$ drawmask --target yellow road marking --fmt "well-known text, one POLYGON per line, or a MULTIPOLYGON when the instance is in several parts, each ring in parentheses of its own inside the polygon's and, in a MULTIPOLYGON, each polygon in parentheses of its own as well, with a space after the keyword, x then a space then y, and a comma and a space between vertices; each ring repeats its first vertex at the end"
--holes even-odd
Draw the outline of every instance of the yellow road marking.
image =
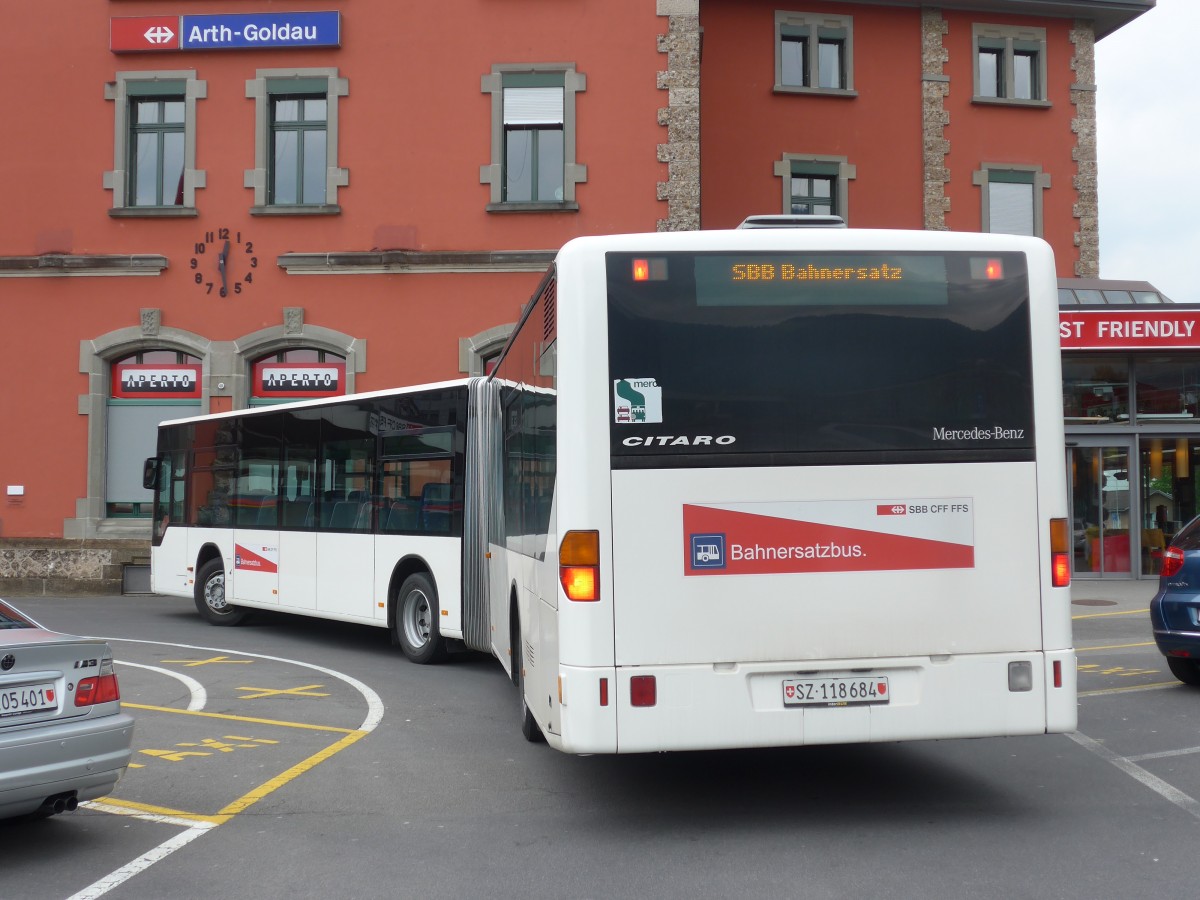
POLYGON ((249 664, 254 662, 254 660, 244 659, 231 659, 225 656, 218 656, 203 660, 162 660, 159 662, 166 663, 181 664, 187 667, 196 667, 204 665, 221 663, 228 664, 249 664))
POLYGON ((369 731, 355 731, 335 743, 313 755, 244 795, 222 809, 218 815, 229 818, 243 811, 276 790, 367 735, 369 731))
POLYGON ((331 694, 318 692, 312 690, 324 686, 320 684, 312 684, 294 688, 284 689, 272 689, 248 686, 240 686, 236 690, 259 692, 242 696, 237 699, 257 699, 265 697, 288 696, 323 697, 327 697, 331 694))
POLYGON ((184 715, 227 720, 256 724, 348 734, 358 733, 358 729, 269 719, 189 710, 122 702, 122 707, 127 708, 184 715))
POLYGON ((155 815, 179 818, 190 821, 218 824, 222 821, 217 817, 186 812, 169 808, 140 803, 134 801, 122 800, 111 797, 103 797, 97 802, 127 810, 155 815))
POLYGON ((1077 654, 1081 653, 1094 651, 1143 647, 1154 646, 1154 641, 1149 642, 1143 642, 1115 645, 1109 645, 1081 648, 1076 648, 1077 654))
POLYGON ((1076 615, 1072 615, 1072 620, 1077 620, 1106 617, 1130 615, 1141 615, 1148 614, 1148 608, 1142 609, 1113 612, 1076 615))
POLYGON ((1076 695, 1080 698, 1100 696, 1111 694, 1155 690, 1179 686, 1179 682, 1156 683, 1119 687, 1084 692, 1080 692, 1076 695))

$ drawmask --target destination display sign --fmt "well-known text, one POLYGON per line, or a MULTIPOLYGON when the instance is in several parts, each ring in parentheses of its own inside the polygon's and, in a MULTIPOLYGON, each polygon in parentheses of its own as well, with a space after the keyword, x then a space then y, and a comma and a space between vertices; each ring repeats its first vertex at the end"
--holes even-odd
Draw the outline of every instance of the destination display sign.
POLYGON ((286 12, 165 16, 119 17, 110 19, 110 49, 115 53, 212 50, 217 49, 270 49, 340 47, 340 11, 313 11, 309 12, 286 12))

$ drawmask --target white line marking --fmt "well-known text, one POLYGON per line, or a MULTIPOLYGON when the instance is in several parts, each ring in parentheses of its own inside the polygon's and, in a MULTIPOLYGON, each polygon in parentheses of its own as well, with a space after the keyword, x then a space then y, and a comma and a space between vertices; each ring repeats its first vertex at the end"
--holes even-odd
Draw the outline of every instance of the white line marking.
MULTIPOLYGON (((95 900, 114 888, 217 826, 211 823, 196 823, 188 821, 185 830, 134 860, 88 886, 67 900, 95 900)), ((248 656, 311 669, 341 680, 359 692, 367 704, 367 715, 358 729, 365 732, 373 731, 382 719, 385 707, 377 693, 364 683, 338 671, 314 664, 285 658, 225 649, 165 642, 112 637, 103 639, 110 641, 165 646, 231 655, 248 656)), ((180 824, 171 817, 122 809, 121 814, 165 824, 180 824)))
POLYGON ((214 827, 209 823, 191 823, 190 827, 125 865, 73 895, 67 900, 95 900, 101 896, 202 835, 214 827))
POLYGON ((1188 755, 1200 753, 1200 747, 1190 747, 1176 750, 1134 755, 1126 758, 1133 762, 1139 762, 1147 760, 1168 758, 1188 755))
POLYGON ((79 805, 100 812, 125 816, 151 822, 187 828, 191 828, 201 825, 205 827, 211 827, 215 823, 205 822, 199 822, 195 819, 163 814, 158 814, 110 804, 98 801, 84 801, 79 805))
POLYGON ((1077 732, 1066 736, 1081 746, 1101 758, 1109 762, 1125 773, 1195 818, 1200 819, 1200 802, 1139 766, 1128 758, 1120 756, 1097 741, 1081 733, 1077 732))
POLYGON ((190 693, 188 711, 194 712, 203 710, 207 701, 206 689, 200 682, 186 675, 160 667, 136 663, 123 660, 116 660, 120 665, 139 668, 168 676, 177 679, 187 687, 190 693))

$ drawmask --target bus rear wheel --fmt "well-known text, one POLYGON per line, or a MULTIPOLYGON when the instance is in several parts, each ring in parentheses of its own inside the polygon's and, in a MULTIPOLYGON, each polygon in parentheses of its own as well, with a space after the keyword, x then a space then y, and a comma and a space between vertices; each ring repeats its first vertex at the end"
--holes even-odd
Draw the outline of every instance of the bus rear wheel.
POLYGON ((521 636, 519 618, 514 607, 511 615, 510 636, 512 647, 512 679, 517 687, 520 705, 521 733, 528 742, 537 743, 544 740, 544 736, 526 700, 524 670, 524 647, 521 636))
POLYGON ((222 559, 216 558, 210 560, 200 567, 195 586, 195 602, 198 612, 209 624, 221 626, 231 626, 239 624, 246 617, 246 610, 232 605, 226 601, 225 590, 225 572, 222 559))
POLYGON ((398 594, 395 621, 396 636, 402 650, 408 659, 419 664, 431 663, 442 659, 445 654, 445 644, 440 632, 437 616, 439 611, 436 589, 428 576, 423 573, 415 573, 405 579, 398 594))

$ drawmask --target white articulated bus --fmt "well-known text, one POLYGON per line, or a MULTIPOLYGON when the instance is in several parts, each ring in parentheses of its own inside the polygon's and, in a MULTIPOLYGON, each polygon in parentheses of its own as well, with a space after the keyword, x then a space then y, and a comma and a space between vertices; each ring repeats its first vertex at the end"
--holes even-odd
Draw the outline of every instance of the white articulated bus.
POLYGON ((251 607, 271 608, 390 627, 410 658, 431 662, 451 640, 495 654, 519 688, 523 732, 570 753, 606 753, 1033 734, 1075 729, 1076 671, 1072 645, 1056 279, 1051 251, 1041 240, 1001 235, 804 228, 748 229, 581 238, 564 245, 489 377, 165 423, 150 483, 157 485, 154 589, 191 596, 211 621, 233 621, 251 607))

